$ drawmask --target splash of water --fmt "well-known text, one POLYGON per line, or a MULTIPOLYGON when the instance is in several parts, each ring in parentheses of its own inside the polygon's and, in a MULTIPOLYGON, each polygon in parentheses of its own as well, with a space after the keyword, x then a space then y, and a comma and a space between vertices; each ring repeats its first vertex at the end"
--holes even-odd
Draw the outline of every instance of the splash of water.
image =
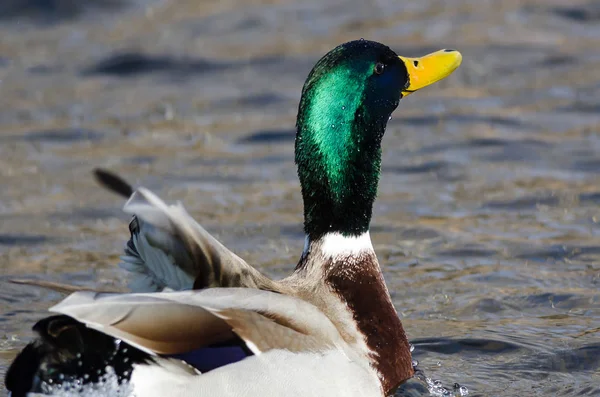
POLYGON ((456 382, 452 387, 445 387, 441 381, 430 378, 426 376, 422 370, 416 368, 415 373, 415 378, 419 379, 423 384, 425 384, 429 392, 432 396, 439 397, 463 397, 469 395, 469 391, 467 387, 463 386, 456 382))
POLYGON ((105 370, 106 372, 97 383, 83 385, 80 379, 64 382, 60 384, 54 384, 43 381, 42 388, 43 394, 29 394, 29 396, 34 396, 41 397, 48 394, 59 397, 79 397, 84 394, 87 397, 129 397, 133 396, 133 389, 129 383, 120 383, 117 375, 112 367, 107 366, 105 370))
MULTIPOLYGON (((433 379, 426 376, 424 372, 418 366, 419 362, 413 359, 413 368, 415 372, 414 377, 424 383, 432 396, 439 397, 461 397, 468 396, 469 392, 468 388, 457 383, 453 384, 452 388, 448 388, 443 385, 442 381, 433 379)), ((410 344, 411 352, 414 350, 414 346, 410 344)), ((441 363, 439 360, 436 365, 441 367, 441 363)))

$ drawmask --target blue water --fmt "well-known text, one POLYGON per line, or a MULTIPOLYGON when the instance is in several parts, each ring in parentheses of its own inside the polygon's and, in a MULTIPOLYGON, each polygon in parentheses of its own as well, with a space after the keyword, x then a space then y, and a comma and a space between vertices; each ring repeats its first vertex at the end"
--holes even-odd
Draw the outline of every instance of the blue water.
POLYGON ((423 376, 405 385, 406 396, 427 394, 426 380, 438 381, 455 395, 454 383, 467 387, 471 396, 600 396, 600 101, 600 14, 597 2, 532 0, 516 2, 468 1, 271 1, 231 2, 93 0, 8 0, 0 3, 0 353, 0 376, 15 355, 32 337, 30 327, 62 294, 6 282, 11 277, 34 278, 124 290, 124 273, 115 266, 127 235, 127 217, 120 212, 121 201, 96 187, 89 172, 99 166, 112 169, 168 198, 180 200, 199 221, 232 249, 273 277, 283 277, 293 269, 303 245, 300 193, 293 162, 293 130, 301 86, 314 61, 338 43, 362 37, 384 42, 403 55, 418 56, 440 48, 458 48, 465 62, 452 77, 402 101, 384 137, 383 172, 373 220, 372 237, 394 301, 412 343, 423 376))

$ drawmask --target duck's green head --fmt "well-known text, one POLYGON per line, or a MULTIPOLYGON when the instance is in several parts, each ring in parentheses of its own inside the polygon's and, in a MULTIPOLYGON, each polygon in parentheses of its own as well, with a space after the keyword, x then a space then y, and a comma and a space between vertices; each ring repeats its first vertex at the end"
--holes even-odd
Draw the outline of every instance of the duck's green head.
POLYGON ((357 236, 368 230, 380 172, 381 142, 387 122, 402 98, 417 90, 442 79, 450 74, 460 65, 462 58, 459 52, 452 50, 442 50, 421 58, 410 58, 400 57, 386 45, 361 39, 340 45, 320 59, 310 73, 304 85, 297 118, 296 157, 304 202, 305 231, 312 240, 332 231, 347 236, 357 236))

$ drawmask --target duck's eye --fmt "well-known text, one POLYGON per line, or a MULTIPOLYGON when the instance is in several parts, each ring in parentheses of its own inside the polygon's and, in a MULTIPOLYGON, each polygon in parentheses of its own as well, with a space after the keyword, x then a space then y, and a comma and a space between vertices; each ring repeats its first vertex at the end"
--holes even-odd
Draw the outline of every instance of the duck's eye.
POLYGON ((375 65, 374 70, 374 71, 377 75, 381 75, 384 71, 385 70, 385 66, 383 63, 379 62, 375 65))

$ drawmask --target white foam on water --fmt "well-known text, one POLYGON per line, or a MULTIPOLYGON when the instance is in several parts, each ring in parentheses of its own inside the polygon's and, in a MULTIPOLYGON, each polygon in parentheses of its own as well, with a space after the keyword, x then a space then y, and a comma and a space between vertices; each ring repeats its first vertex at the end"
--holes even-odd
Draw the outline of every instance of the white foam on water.
POLYGON ((31 393, 27 395, 41 397, 50 394, 57 397, 78 397, 82 396, 91 397, 133 397, 133 388, 128 382, 120 383, 116 374, 112 367, 106 367, 106 372, 97 383, 82 385, 81 380, 70 382, 65 382, 59 385, 55 385, 44 382, 42 388, 44 394, 31 393))
MULTIPOLYGON (((413 366, 415 370, 415 377, 426 384, 428 390, 431 396, 438 397, 461 397, 468 396, 469 392, 468 388, 457 383, 450 387, 451 388, 444 387, 442 381, 433 379, 426 376, 422 370, 416 368, 419 364, 418 360, 413 359, 413 366)), ((442 365, 441 361, 437 361, 436 365, 438 366, 442 365)), ((414 347, 411 343, 410 347, 412 352, 414 351, 414 347)))

